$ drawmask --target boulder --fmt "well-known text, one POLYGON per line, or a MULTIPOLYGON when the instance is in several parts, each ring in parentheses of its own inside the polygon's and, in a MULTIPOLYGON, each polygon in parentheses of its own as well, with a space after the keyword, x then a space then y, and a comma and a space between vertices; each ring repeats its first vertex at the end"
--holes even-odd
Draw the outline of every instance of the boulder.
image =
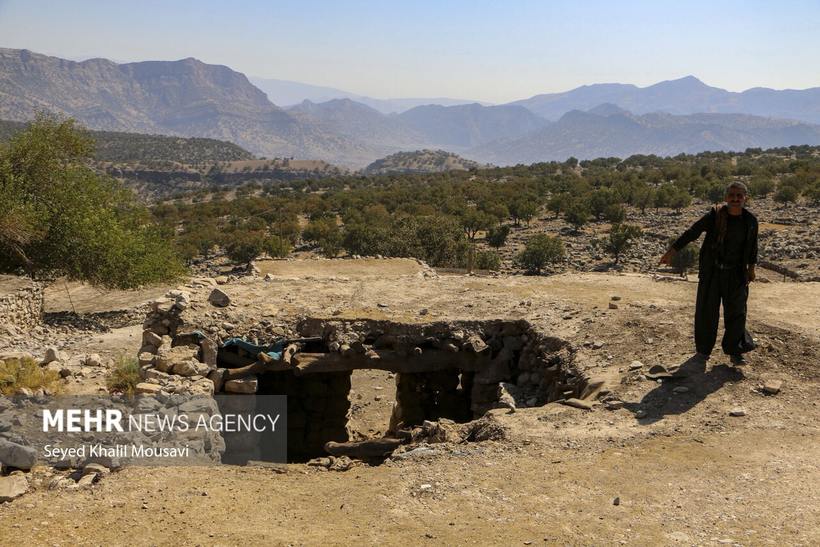
POLYGON ((208 379, 212 381, 214 388, 214 392, 219 392, 222 390, 224 379, 228 369, 220 368, 209 371, 208 379))
POLYGON ((223 388, 225 392, 241 394, 255 394, 258 388, 258 379, 254 376, 225 381, 223 388))
POLYGON ((68 355, 54 347, 49 347, 46 351, 43 359, 41 363, 42 365, 46 365, 53 362, 58 361, 64 362, 68 360, 68 355))
POLYGON ((83 364, 90 367, 100 367, 104 366, 103 361, 99 354, 95 353, 87 356, 83 364))
POLYGON ((182 376, 193 376, 198 375, 202 376, 207 375, 210 369, 206 364, 202 363, 195 359, 190 359, 183 361, 174 363, 172 371, 175 374, 182 376))
POLYGON ((24 470, 30 470, 35 464, 37 457, 36 449, 15 443, 5 439, 0 438, 0 460, 4 465, 24 470))
POLYGON ((152 364, 154 359, 154 355, 148 352, 144 352, 139 354, 138 358, 139 366, 143 366, 152 364))
POLYGON ((22 351, 4 351, 0 353, 0 361, 19 360, 35 360, 34 356, 31 353, 22 351))
POLYGON ((135 386, 135 392, 138 394, 155 394, 161 392, 161 386, 157 384, 143 382, 139 383, 135 386))
POLYGON ((217 359, 218 347, 216 343, 209 338, 204 338, 200 344, 202 356, 202 361, 211 369, 215 369, 217 366, 217 359))
POLYGON ((229 296, 223 291, 217 288, 213 289, 208 298, 208 300, 213 306, 220 307, 226 307, 230 304, 231 300, 229 296))
POLYGON ((0 503, 11 501, 21 496, 27 492, 29 488, 28 482, 24 476, 18 475, 11 475, 13 476, 0 477, 0 503))
POLYGON ((154 360, 154 364, 155 368, 162 372, 172 372, 178 364, 188 362, 196 359, 198 352, 198 348, 187 346, 179 346, 173 347, 163 346, 158 352, 154 360))
POLYGON ((214 382, 207 378, 202 378, 192 383, 190 387, 190 393, 196 395, 203 395, 212 396, 214 393, 214 382))
POLYGON ((143 345, 149 345, 159 348, 162 344, 162 337, 150 330, 147 329, 143 331, 143 345))

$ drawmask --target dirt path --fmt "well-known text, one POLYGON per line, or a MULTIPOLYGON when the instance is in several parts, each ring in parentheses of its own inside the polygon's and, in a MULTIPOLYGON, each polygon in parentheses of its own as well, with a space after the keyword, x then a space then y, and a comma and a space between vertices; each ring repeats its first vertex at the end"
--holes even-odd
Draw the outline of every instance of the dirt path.
POLYGON ((340 474, 293 466, 283 475, 259 468, 179 469, 130 468, 104 480, 93 491, 56 495, 42 491, 3 511, 4 522, 13 523, 0 529, 0 543, 11 544, 23 536, 32 544, 230 545, 239 544, 301 545, 408 544, 448 545, 611 544, 657 545, 664 544, 816 545, 820 540, 820 494, 815 486, 820 480, 820 435, 766 430, 679 437, 655 437, 631 446, 613 447, 597 452, 520 444, 506 447, 491 445, 458 454, 392 466, 362 467, 340 474))

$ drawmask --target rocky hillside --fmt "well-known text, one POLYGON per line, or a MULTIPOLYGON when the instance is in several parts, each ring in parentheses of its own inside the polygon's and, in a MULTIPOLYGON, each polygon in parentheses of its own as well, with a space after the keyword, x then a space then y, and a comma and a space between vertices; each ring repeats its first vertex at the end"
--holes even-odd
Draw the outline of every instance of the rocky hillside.
POLYGON ((588 112, 572 111, 538 131, 516 139, 501 140, 475 148, 464 155, 471 158, 503 165, 557 160, 562 161, 572 156, 582 160, 600 157, 626 157, 636 154, 652 154, 663 156, 721 150, 743 151, 747 148, 768 148, 804 144, 820 144, 820 126, 785 120, 778 120, 739 114, 697 114, 682 116, 660 113, 635 115, 611 105, 603 105, 588 112))
POLYGON ((465 159, 455 154, 441 150, 420 150, 413 152, 400 152, 381 159, 368 165, 362 172, 366 174, 409 173, 432 173, 456 170, 466 170, 485 167, 477 162, 465 159))
POLYGON ((158 61, 119 64, 103 59, 75 62, 22 50, 0 49, 0 118, 26 122, 39 111, 49 111, 72 117, 92 129, 214 138, 234 142, 257 154, 268 156, 290 156, 344 161, 361 153, 364 147, 339 135, 325 133, 321 129, 294 117, 270 102, 262 91, 253 86, 244 75, 223 66, 209 65, 192 58, 172 62, 158 61))

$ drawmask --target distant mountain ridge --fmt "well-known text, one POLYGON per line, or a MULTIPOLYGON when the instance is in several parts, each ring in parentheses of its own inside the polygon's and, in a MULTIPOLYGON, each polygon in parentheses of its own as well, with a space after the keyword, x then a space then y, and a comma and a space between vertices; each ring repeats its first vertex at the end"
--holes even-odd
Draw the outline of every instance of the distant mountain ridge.
POLYGON ((464 153, 465 157, 502 165, 523 164, 555 160, 562 161, 571 156, 581 159, 591 159, 601 157, 626 157, 636 154, 652 154, 663 156, 721 150, 738 151, 756 147, 767 148, 805 144, 820 145, 820 126, 788 120, 778 120, 742 114, 694 114, 685 116, 660 113, 636 115, 608 105, 587 111, 574 110, 540 130, 516 139, 499 140, 473 149, 464 153))
POLYGON ((414 129, 397 116, 387 116, 368 106, 349 99, 333 99, 323 103, 314 103, 306 100, 300 104, 287 109, 288 113, 307 120, 330 131, 367 143, 376 149, 393 149, 423 146, 426 141, 423 134, 414 129))
POLYGON ((423 135, 427 142, 446 149, 457 150, 473 147, 499 139, 519 137, 545 126, 546 122, 523 107, 512 105, 506 105, 485 107, 478 104, 469 104, 446 107, 437 105, 419 106, 398 116, 403 122, 423 135))
POLYGON ((45 110, 71 116, 90 129, 213 139, 232 142, 258 156, 319 160, 355 170, 394 153, 438 148, 479 161, 501 164, 558 159, 650 153, 665 154, 816 143, 818 127, 809 123, 820 120, 820 87, 801 91, 753 89, 737 94, 707 85, 692 76, 643 88, 625 84, 596 84, 561 93, 545 94, 503 105, 485 106, 477 103, 450 105, 419 105, 397 114, 387 114, 348 97, 321 102, 306 101, 285 109, 274 104, 242 74, 224 66, 206 64, 192 58, 175 61, 153 61, 118 64, 101 58, 76 62, 22 50, 0 49, 0 120, 29 121, 37 111, 45 110))
POLYGON ((666 81, 642 88, 629 84, 598 84, 582 86, 566 92, 537 95, 528 99, 515 101, 507 104, 520 105, 549 120, 556 120, 571 110, 588 110, 603 103, 610 103, 637 114, 660 112, 682 115, 701 113, 749 114, 758 116, 797 120, 809 123, 820 123, 820 87, 798 90, 776 90, 764 88, 754 88, 738 93, 706 85, 692 75, 680 79, 666 81))
POLYGON ((451 106, 463 104, 478 103, 488 107, 489 103, 471 100, 438 97, 426 98, 408 98, 380 99, 361 95, 330 87, 319 86, 292 81, 257 77, 250 77, 250 81, 261 90, 266 93, 270 101, 278 105, 287 106, 297 105, 306 100, 315 103, 321 103, 336 99, 349 99, 368 106, 384 114, 401 113, 415 107, 433 104, 445 106, 451 106))

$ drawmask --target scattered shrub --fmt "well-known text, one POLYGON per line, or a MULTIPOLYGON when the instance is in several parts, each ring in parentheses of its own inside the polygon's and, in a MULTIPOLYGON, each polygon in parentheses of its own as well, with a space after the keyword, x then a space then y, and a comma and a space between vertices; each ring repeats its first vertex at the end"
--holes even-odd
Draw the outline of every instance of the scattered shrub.
POLYGON ((106 382, 109 391, 123 393, 127 395, 133 395, 137 384, 141 382, 139 363, 134 357, 119 356, 116 360, 113 368, 106 382))
POLYGON ((42 367, 32 359, 26 358, 22 359, 10 359, 0 362, 0 394, 8 396, 19 392, 24 388, 34 391, 43 389, 53 392, 58 391, 59 387, 58 382, 60 378, 59 374, 55 371, 42 367))
POLYGON ((497 271, 501 269, 501 257, 494 251, 484 251, 480 250, 476 252, 475 261, 475 268, 481 270, 497 271))
POLYGON ((510 225, 502 225, 491 228, 487 233, 487 244, 495 248, 499 248, 505 245, 508 236, 510 232, 510 225))
POLYGON ((538 274, 547 266, 561 260, 564 256, 564 249, 562 241, 556 237, 552 237, 545 234, 538 234, 529 239, 526 244, 525 250, 518 254, 516 261, 519 266, 523 268, 529 273, 538 274))
POLYGON ((621 255, 633 245, 634 239, 638 238, 642 233, 641 228, 635 225, 617 224, 612 227, 609 233, 609 237, 604 248, 615 258, 615 263, 618 264, 621 255))

